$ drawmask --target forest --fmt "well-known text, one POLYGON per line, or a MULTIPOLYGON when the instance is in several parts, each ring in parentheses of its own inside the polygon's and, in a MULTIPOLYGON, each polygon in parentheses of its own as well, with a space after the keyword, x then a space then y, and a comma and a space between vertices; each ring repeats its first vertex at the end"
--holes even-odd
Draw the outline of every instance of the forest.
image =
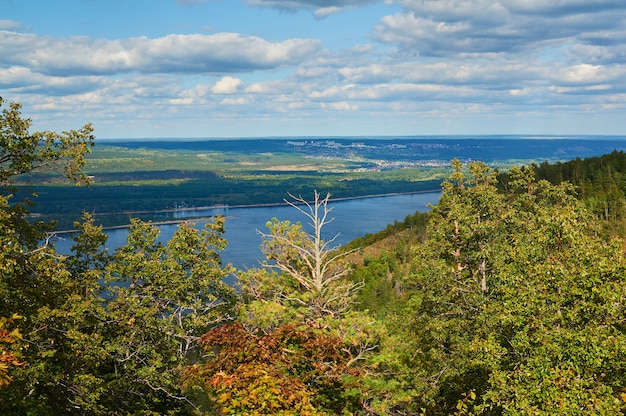
POLYGON ((623 205, 626 200, 626 156, 621 150, 600 157, 514 167, 499 172, 482 162, 453 160, 439 203, 427 214, 418 213, 343 247, 336 247, 333 238, 324 239, 322 230, 333 219, 328 194, 321 188, 306 194, 295 189, 286 200, 302 216, 301 223, 269 218, 261 246, 267 260, 255 269, 237 270, 222 261, 224 218, 217 217, 202 230, 183 222, 169 242, 158 242, 159 229, 149 222, 133 218, 126 244, 113 252, 106 251, 104 229, 87 213, 76 223, 72 253, 64 256, 55 251, 52 225, 30 218, 40 202, 36 194, 16 200, 23 175, 58 171, 71 183, 88 186, 90 179, 82 170, 95 139, 91 124, 65 133, 31 131, 31 121, 21 115, 21 105, 3 102, 0 118, 0 415, 484 415, 623 414, 626 410, 626 270, 623 205), (236 287, 224 282, 234 275, 236 287))

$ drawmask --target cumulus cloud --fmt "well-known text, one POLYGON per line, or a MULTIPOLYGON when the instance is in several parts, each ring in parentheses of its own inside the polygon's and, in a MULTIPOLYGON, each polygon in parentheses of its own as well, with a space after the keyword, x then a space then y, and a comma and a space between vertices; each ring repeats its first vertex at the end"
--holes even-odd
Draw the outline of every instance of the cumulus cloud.
POLYGON ((227 76, 228 77, 224 77, 220 80, 212 87, 211 91, 215 94, 233 94, 237 92, 238 87, 242 84, 242 80, 235 78, 227 76))
MULTIPOLYGON (((320 40, 292 37, 300 28, 283 28, 294 31, 287 35, 258 24, 249 33, 282 34, 284 41, 237 33, 191 34, 167 34, 163 28, 163 36, 110 39, 44 36, 20 30, 20 24, 9 20, 0 21, 0 88, 12 97, 24 98, 40 115, 50 115, 48 121, 85 114, 100 125, 109 123, 126 132, 135 129, 144 137, 155 131, 157 125, 176 133, 192 126, 208 126, 203 134, 226 120, 235 128, 248 124, 253 134, 261 134, 253 120, 269 120, 264 134, 271 134, 282 120, 307 120, 305 126, 328 126, 327 117, 335 113, 347 118, 360 117, 357 127, 378 118, 412 123, 416 114, 439 120, 467 114, 499 114, 509 117, 563 108, 586 115, 595 110, 618 112, 626 110, 626 1, 617 0, 385 0, 394 8, 372 7, 379 15, 370 28, 368 39, 358 32, 345 48, 324 49, 320 40)), ((290 12, 307 11, 320 18, 371 4, 377 0, 248 0, 246 4, 290 12)), ((315 26, 327 31, 335 20, 345 22, 346 15, 324 21, 307 20, 307 35, 315 26)), ((208 0, 176 0, 181 7, 205 4, 207 8, 225 3, 208 0)), ((254 13, 270 13, 276 17, 273 11, 255 9, 254 13)), ((289 134, 306 133, 301 127, 289 134)))
POLYGON ((384 17, 375 30, 375 38, 380 42, 397 45, 420 56, 450 56, 455 54, 486 53, 523 53, 557 42, 574 44, 597 45, 608 39, 606 35, 615 31, 623 32, 622 10, 626 9, 626 3, 618 0, 557 0, 548 2, 535 0, 394 0, 403 7, 404 12, 384 17))
POLYGON ((48 76, 33 72, 29 68, 13 66, 6 68, 0 68, 0 87, 11 88, 12 93, 34 93, 52 95, 52 96, 77 93, 102 87, 106 82, 103 78, 94 76, 66 77, 52 76, 48 76))
POLYGON ((153 39, 144 37, 121 40, 95 40, 85 37, 75 37, 63 39, 11 32, 0 32, 0 54, 3 58, 3 65, 26 66, 37 72, 50 75, 85 75, 92 74, 109 75, 133 72, 144 73, 211 73, 246 72, 264 69, 269 69, 296 64, 316 53, 321 46, 317 40, 297 39, 290 39, 280 42, 269 42, 261 38, 232 33, 177 35, 175 34, 153 39))
POLYGON ((626 10, 626 5, 623 1, 617 0, 553 0, 549 1, 535 0, 500 0, 510 10, 531 15, 554 16, 562 16, 565 14, 583 14, 596 13, 605 11, 626 10))

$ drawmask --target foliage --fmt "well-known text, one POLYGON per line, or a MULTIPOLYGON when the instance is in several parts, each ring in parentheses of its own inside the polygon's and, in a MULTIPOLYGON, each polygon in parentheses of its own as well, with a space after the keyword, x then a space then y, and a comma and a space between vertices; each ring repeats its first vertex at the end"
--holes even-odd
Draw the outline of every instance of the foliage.
MULTIPOLYGON (((48 131, 29 133, 32 123, 30 119, 26 119, 21 116, 21 105, 17 103, 10 103, 9 108, 3 109, 0 118, 0 186, 5 187, 18 175, 60 167, 68 179, 77 182, 86 180, 85 176, 79 173, 85 162, 85 154, 89 152, 89 147, 93 145, 92 127, 88 123, 80 129, 62 133, 48 131)), ((0 107, 6 102, 0 97, 0 107)))
POLYGON ((236 323, 221 326, 203 335, 200 342, 208 355, 206 364, 192 366, 186 370, 183 379, 185 387, 205 397, 204 414, 227 415, 336 415, 349 414, 359 407, 358 396, 353 390, 360 372, 350 366, 350 352, 341 339, 322 329, 309 325, 286 324, 278 327, 266 335, 258 336, 247 331, 242 324, 236 323))
POLYGON ((27 412, 42 414, 58 414, 78 404, 70 399, 89 387, 93 377, 89 374, 94 367, 98 349, 90 347, 99 343, 99 336, 92 337, 100 312, 98 291, 90 292, 91 282, 74 277, 66 267, 65 259, 56 253, 52 244, 52 235, 44 233, 50 227, 40 222, 32 224, 27 220, 28 209, 26 204, 11 204, 12 193, 17 192, 12 183, 21 175, 28 172, 57 168, 63 171, 67 177, 77 182, 83 181, 79 170, 92 143, 91 127, 87 125, 80 130, 59 134, 52 132, 29 133, 30 121, 21 117, 19 104, 11 104, 9 109, 3 111, 0 123, 2 164, 0 173, 4 193, 0 198, 0 315, 10 316, 17 313, 24 318, 14 323, 22 335, 24 367, 16 368, 13 374, 14 381, 0 392, 0 412, 7 414, 23 414, 27 412))
MULTIPOLYGON (((603 220, 602 225, 607 235, 624 235, 626 230, 626 220, 624 216, 626 200, 626 153, 616 150, 607 155, 583 159, 578 158, 567 162, 549 163, 545 162, 538 165, 533 165, 529 167, 535 171, 537 178, 547 180, 555 185, 564 182, 568 182, 575 186, 578 198, 582 201, 588 210, 603 220)), ((499 180, 503 187, 508 187, 509 176, 506 172, 499 175, 499 180)))
POLYGON ((196 342, 202 333, 234 315, 235 292, 223 279, 232 272, 230 266, 222 266, 218 252, 224 248, 223 219, 219 218, 201 230, 184 223, 167 244, 159 243, 157 227, 138 221, 134 221, 127 245, 110 254, 105 248, 106 236, 90 214, 77 224, 71 256, 61 256, 54 249, 55 236, 46 232, 49 228, 46 224, 28 222, 28 205, 10 204, 13 180, 27 172, 57 167, 74 180, 81 180, 79 169, 91 138, 91 127, 61 135, 50 132, 28 134, 29 121, 21 119, 18 105, 12 105, 10 110, 3 113, 1 129, 4 161, 1 167, 5 195, 0 195, 0 316, 23 316, 10 324, 2 317, 2 360, 11 364, 12 381, 9 385, 3 368, 3 387, 0 391, 0 413, 49 415, 68 414, 188 414, 194 406, 180 391, 179 378, 183 368, 195 362, 200 352, 196 342))
POLYGON ((24 362, 20 361, 21 356, 20 351, 20 343, 22 336, 18 329, 12 329, 11 326, 12 322, 21 317, 15 313, 12 317, 8 318, 4 317, 0 317, 0 389, 11 384, 12 378, 9 373, 12 367, 25 366, 24 362))
POLYGON ((455 161, 451 180, 445 182, 440 203, 433 209, 428 242, 417 248, 412 274, 405 280, 412 294, 401 317, 394 325, 394 337, 389 337, 381 347, 382 353, 373 359, 381 377, 373 382, 372 405, 379 410, 399 414, 423 410, 428 414, 450 414, 460 409, 473 414, 569 414, 581 412, 615 414, 625 410, 626 404, 620 397, 624 390, 623 370, 626 366, 624 324, 625 296, 623 282, 626 264, 620 242, 607 244, 600 238, 591 218, 571 195, 572 189, 568 184, 554 186, 546 181, 534 181, 532 170, 512 169, 509 191, 498 192, 494 174, 482 163, 471 163, 469 178, 463 174, 461 164, 455 161))
POLYGON ((113 370, 116 376, 108 388, 119 393, 118 401, 123 401, 122 409, 133 409, 133 402, 144 401, 147 407, 156 410, 154 405, 163 402, 179 407, 192 404, 179 390, 179 380, 182 369, 198 357, 197 342, 200 335, 216 325, 232 318, 235 295, 233 289, 223 281, 231 271, 229 266, 222 268, 218 253, 226 243, 221 237, 223 230, 223 219, 219 218, 213 223, 208 223, 203 231, 183 223, 166 245, 158 242, 158 227, 134 220, 125 246, 117 250, 106 268, 105 281, 108 285, 107 318, 110 323, 105 330, 107 339, 106 350, 112 359, 113 370))
POLYGON ((330 222, 329 194, 323 199, 316 191, 312 203, 298 196, 287 202, 310 221, 311 233, 300 223, 272 220, 261 244, 268 259, 264 268, 238 273, 241 297, 224 280, 235 271, 220 262, 219 252, 224 248, 224 219, 218 217, 201 230, 185 222, 168 242, 161 242, 156 225, 133 219, 126 244, 111 254, 105 249, 106 235, 91 214, 76 223, 72 254, 63 257, 56 252, 49 224, 29 221, 29 203, 15 203, 16 183, 32 172, 56 168, 76 183, 83 181, 79 170, 92 143, 91 126, 67 133, 29 133, 30 121, 22 119, 19 105, 11 104, 0 121, 0 414, 58 415, 245 414, 322 415, 347 414, 394 415, 423 414, 620 414, 626 412, 626 293, 624 283, 626 264, 623 240, 606 238, 619 232, 624 200, 625 155, 619 151, 595 160, 512 169, 503 177, 477 161, 467 167, 455 159, 451 177, 442 184, 442 197, 430 214, 412 216, 343 250, 321 236, 323 227, 330 222), (364 262, 356 267, 347 262, 363 250, 364 262), (377 252, 362 244, 379 244, 377 252))
POLYGON ((423 242, 426 238, 425 234, 429 216, 429 212, 421 212, 417 211, 411 215, 407 215, 403 221, 395 221, 392 224, 388 224, 386 228, 378 232, 371 234, 367 234, 361 237, 358 237, 348 243, 345 248, 350 250, 357 249, 361 250, 365 247, 370 246, 389 237, 396 236, 407 230, 411 232, 403 234, 409 242, 423 242))
POLYGON ((166 245, 157 242, 158 228, 147 223, 135 222, 128 238, 128 244, 111 255, 105 252, 102 245, 105 240, 101 227, 93 225, 93 219, 87 216, 85 222, 78 225, 81 231, 77 236, 72 255, 66 258, 51 255, 50 247, 43 251, 52 262, 44 263, 40 257, 34 266, 41 267, 30 278, 30 284, 18 298, 17 286, 8 282, 16 302, 10 307, 27 316, 28 324, 23 326, 24 339, 30 346, 24 358, 28 365, 15 374, 16 381, 2 392, 7 399, 0 408, 12 414, 35 410, 38 414, 107 414, 113 412, 129 414, 151 411, 159 414, 184 412, 194 404, 180 391, 179 380, 183 368, 197 360, 199 353, 196 342, 202 333, 234 315, 235 292, 223 279, 231 272, 229 267, 222 267, 217 253, 225 243, 221 236, 224 220, 219 219, 202 231, 183 223, 166 245), (46 282, 34 283, 35 278, 46 282))
POLYGON ((334 239, 325 240, 322 236, 323 227, 330 222, 329 194, 324 199, 315 191, 312 203, 298 196, 288 203, 308 219, 312 232, 306 233, 301 224, 275 220, 268 223, 269 234, 263 234, 262 249, 266 256, 265 268, 249 270, 237 276, 245 304, 241 306, 240 324, 222 327, 203 335, 203 346, 210 353, 206 364, 189 369, 190 379, 195 381, 197 391, 208 396, 211 409, 220 414, 304 414, 317 415, 348 414, 359 410, 362 397, 355 379, 360 365, 367 354, 374 350, 379 327, 366 315, 351 310, 355 297, 363 283, 347 279, 350 271, 345 259, 352 251, 341 251, 332 246, 334 239))

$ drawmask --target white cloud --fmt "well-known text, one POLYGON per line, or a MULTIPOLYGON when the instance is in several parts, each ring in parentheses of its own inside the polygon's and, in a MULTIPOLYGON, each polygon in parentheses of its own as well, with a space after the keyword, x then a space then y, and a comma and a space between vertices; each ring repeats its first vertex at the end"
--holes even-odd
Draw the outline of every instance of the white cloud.
POLYGON ((502 4, 509 9, 517 12, 535 15, 557 14, 561 15, 566 14, 591 13, 607 10, 625 9, 626 7, 622 1, 618 0, 553 0, 549 1, 537 0, 500 0, 502 4))
POLYGON ((323 106, 324 108, 328 108, 339 111, 355 111, 359 109, 358 105, 351 105, 347 102, 346 101, 342 101, 340 102, 325 104, 323 106))
POLYGON ((331 87, 321 91, 312 91, 309 96, 313 99, 322 99, 345 95, 344 94, 348 91, 353 89, 355 85, 349 84, 348 85, 338 86, 331 87))
POLYGON ((316 17, 323 18, 335 13, 376 3, 377 0, 247 0, 247 3, 252 6, 259 7, 275 8, 281 10, 292 12, 300 10, 308 10, 313 12, 316 17))
POLYGON ((245 88, 245 92, 250 93, 256 93, 260 94, 265 93, 269 93, 271 89, 269 87, 266 83, 262 83, 258 82, 250 85, 245 88))
POLYGON ((528 89, 524 88, 520 89, 513 89, 509 90, 509 94, 512 96, 523 96, 528 95, 529 92, 528 89))
POLYGON ((594 82, 600 79, 601 66, 585 64, 581 64, 570 68, 564 71, 564 80, 570 82, 579 83, 584 82, 582 83, 594 82))
POLYGON ((314 15, 319 18, 324 18, 333 14, 337 13, 341 11, 341 8, 332 6, 334 7, 325 7, 316 9, 314 15))
POLYGON ((6 19, 0 19, 0 30, 17 30, 21 29, 21 24, 15 21, 6 19))
MULTIPOLYGON (((415 117, 452 120, 472 112, 523 120, 524 114, 539 114, 561 108, 584 119, 590 111, 623 111, 626 86, 626 2, 614 0, 560 0, 541 2, 537 0, 387 0, 389 7, 380 4, 354 14, 371 18, 370 11, 378 13, 369 30, 362 27, 343 49, 327 42, 334 24, 347 22, 351 11, 377 2, 373 0, 248 0, 256 16, 269 16, 268 21, 287 23, 279 30, 257 21, 246 33, 224 32, 203 35, 200 29, 208 24, 223 29, 231 24, 216 25, 203 19, 194 23, 188 34, 172 34, 167 27, 150 32, 154 35, 102 38, 42 35, 21 30, 22 23, 0 19, 0 88, 5 98, 22 101, 34 114, 33 120, 52 123, 43 127, 56 129, 55 123, 74 120, 93 121, 96 126, 107 126, 118 135, 178 134, 194 127, 199 135, 217 134, 212 128, 227 119, 229 132, 247 130, 261 134, 250 120, 267 120, 265 135, 284 122, 294 122, 292 134, 308 134, 308 128, 325 128, 329 133, 335 126, 325 122, 330 115, 358 122, 344 123, 360 128, 375 120, 396 120, 393 126, 414 125, 415 117), (324 43, 316 38, 315 30, 324 30, 324 43), (299 14, 278 13, 270 8, 299 14), (289 20, 311 26, 300 27, 289 20), (306 32, 307 39, 296 37, 306 32)), ((202 11, 227 2, 196 0, 177 0, 180 6, 202 5, 202 11)), ((177 8, 188 14, 198 10, 177 8)))
POLYGON ((187 98, 182 98, 170 99, 169 102, 170 104, 175 105, 190 105, 194 103, 194 99, 190 97, 185 97, 187 98))
POLYGON ((494 53, 524 54, 555 43, 565 43, 590 45, 603 43, 610 39, 607 34, 623 30, 623 12, 626 8, 626 3, 616 0, 560 0, 556 1, 498 0, 396 0, 406 11, 383 18, 375 32, 376 39, 384 43, 396 44, 406 50, 422 56, 450 56, 477 53, 481 54, 494 53))
POLYGON ((257 37, 232 33, 177 35, 169 35, 153 39, 144 37, 121 40, 94 40, 84 37, 76 37, 61 39, 5 31, 0 33, 0 54, 3 58, 3 65, 26 66, 37 72, 53 75, 106 74, 119 74, 131 72, 146 73, 203 73, 244 72, 293 65, 311 57, 319 50, 320 44, 317 40, 291 39, 280 42, 269 42, 257 37))
POLYGON ((215 94, 233 94, 237 92, 239 86, 243 83, 240 79, 227 76, 228 77, 224 77, 220 80, 211 88, 211 92, 215 94))
POLYGON ((243 98, 225 98, 219 102, 222 105, 243 105, 247 104, 247 100, 243 98))

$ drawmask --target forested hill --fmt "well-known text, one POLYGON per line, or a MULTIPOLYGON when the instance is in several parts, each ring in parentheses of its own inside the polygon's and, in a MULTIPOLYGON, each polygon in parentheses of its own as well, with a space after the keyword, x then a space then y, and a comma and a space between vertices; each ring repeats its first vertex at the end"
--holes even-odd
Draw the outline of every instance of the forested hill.
MULTIPOLYGON (((580 158, 566 162, 550 163, 546 162, 530 165, 538 179, 544 179, 555 185, 565 182, 569 182, 575 187, 576 195, 591 212, 606 221, 603 225, 605 230, 614 235, 623 235, 626 231, 626 153, 622 150, 616 150, 611 153, 596 157, 580 158)), ((510 177, 506 172, 499 175, 499 180, 502 186, 506 187, 510 177)))
MULTIPOLYGON (((614 151, 598 157, 580 158, 566 162, 533 164, 521 167, 520 171, 534 175, 536 181, 545 180, 556 186, 566 182, 573 186, 568 192, 582 203, 596 221, 603 237, 608 240, 612 237, 626 238, 626 153, 622 151, 614 151)), ((373 310, 383 314, 397 307, 398 297, 394 295, 402 286, 402 282, 411 266, 411 247, 424 242, 428 235, 430 213, 417 212, 401 221, 396 221, 377 233, 366 235, 351 242, 346 248, 351 249, 358 248, 360 255, 352 254, 352 260, 359 265, 355 273, 356 277, 368 283, 360 295, 359 305, 364 309, 373 310)), ((512 182, 510 171, 497 173, 497 188, 504 194, 510 193, 515 186, 512 182)))
POLYGON ((441 200, 432 211, 397 223, 378 234, 362 238, 361 258, 351 278, 366 282, 358 297, 357 308, 372 315, 386 332, 373 361, 380 377, 371 384, 372 405, 384 410, 377 414, 468 414, 491 415, 514 414, 623 414, 626 409, 626 328, 624 324, 626 264, 623 245, 623 217, 615 207, 624 205, 625 153, 614 152, 605 156, 563 163, 515 168, 498 176, 482 162, 465 166, 455 161, 455 172, 444 182, 441 200), (585 209, 594 205, 608 207, 608 212, 585 209))

